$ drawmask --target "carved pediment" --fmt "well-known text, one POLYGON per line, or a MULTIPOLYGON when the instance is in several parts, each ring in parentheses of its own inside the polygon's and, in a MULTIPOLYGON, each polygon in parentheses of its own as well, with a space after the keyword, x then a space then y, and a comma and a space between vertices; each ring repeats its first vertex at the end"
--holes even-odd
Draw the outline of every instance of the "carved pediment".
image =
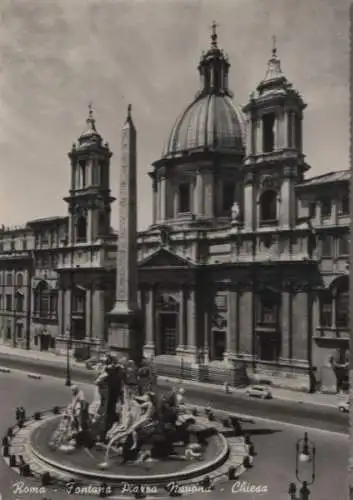
POLYGON ((162 247, 151 255, 139 262, 139 268, 145 269, 152 268, 189 268, 193 266, 193 263, 186 259, 162 247))

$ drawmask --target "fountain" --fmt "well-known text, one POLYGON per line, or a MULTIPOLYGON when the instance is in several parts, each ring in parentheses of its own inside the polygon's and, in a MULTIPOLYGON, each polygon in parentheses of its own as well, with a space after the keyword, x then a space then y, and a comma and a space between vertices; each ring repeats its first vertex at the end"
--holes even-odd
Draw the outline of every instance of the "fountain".
POLYGON ((188 490, 190 484, 199 492, 203 480, 227 475, 228 468, 239 470, 247 453, 243 437, 234 437, 222 418, 210 418, 206 410, 191 408, 184 400, 184 387, 171 387, 169 392, 162 392, 157 385, 153 364, 144 359, 138 368, 131 360, 116 358, 112 355, 107 355, 105 360, 97 369, 93 401, 88 401, 83 390, 76 385, 71 388, 72 394, 68 405, 63 408, 56 407, 49 411, 36 412, 33 417, 26 419, 22 425, 12 428, 3 447, 4 458, 11 468, 15 456, 20 457, 25 467, 44 484, 57 486, 62 484, 67 490, 77 484, 82 488, 102 488, 109 485, 109 491, 129 493, 131 497, 142 489, 158 496, 169 484, 188 490))

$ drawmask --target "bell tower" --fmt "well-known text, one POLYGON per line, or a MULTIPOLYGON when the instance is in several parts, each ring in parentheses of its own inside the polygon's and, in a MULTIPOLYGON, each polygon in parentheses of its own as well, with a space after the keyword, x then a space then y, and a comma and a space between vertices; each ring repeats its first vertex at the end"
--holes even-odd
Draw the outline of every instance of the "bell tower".
POLYGON ((251 94, 249 103, 243 108, 247 118, 247 137, 245 167, 244 210, 244 228, 253 231, 262 226, 278 226, 289 229, 295 224, 296 216, 295 185, 302 180, 305 172, 310 168, 304 161, 302 138, 303 110, 307 107, 300 94, 287 79, 281 70, 281 62, 277 55, 276 41, 274 36, 272 54, 268 62, 265 78, 258 84, 256 91, 251 94))
POLYGON ((89 110, 87 121, 87 128, 73 145, 71 150, 68 154, 71 162, 71 184, 69 194, 65 199, 69 207, 69 228, 68 241, 69 245, 85 244, 91 244, 99 240, 103 241, 109 237, 111 224, 111 204, 114 200, 110 193, 110 160, 112 156, 108 143, 104 142, 96 128, 96 124, 91 104, 89 110))

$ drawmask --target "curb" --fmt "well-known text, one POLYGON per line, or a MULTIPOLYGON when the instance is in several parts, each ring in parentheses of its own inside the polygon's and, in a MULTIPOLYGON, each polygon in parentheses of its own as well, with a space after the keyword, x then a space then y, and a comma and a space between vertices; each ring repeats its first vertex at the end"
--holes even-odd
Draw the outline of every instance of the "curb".
MULTIPOLYGON (((185 386, 189 386, 194 388, 201 387, 206 391, 209 390, 210 393, 215 392, 219 392, 220 388, 226 395, 222 386, 214 384, 205 384, 201 382, 194 381, 175 378, 162 375, 158 375, 158 379, 164 383, 177 384, 182 384, 185 386)), ((288 397, 277 396, 274 390, 272 398, 281 401, 293 403, 293 404, 310 405, 329 408, 336 408, 340 401, 337 401, 337 403, 326 403, 313 400, 314 401, 306 401, 301 399, 297 399, 288 397)), ((228 394, 230 396, 233 394, 239 396, 244 396, 245 398, 245 393, 235 388, 231 388, 228 394)), ((292 391, 299 394, 299 391, 292 391)))

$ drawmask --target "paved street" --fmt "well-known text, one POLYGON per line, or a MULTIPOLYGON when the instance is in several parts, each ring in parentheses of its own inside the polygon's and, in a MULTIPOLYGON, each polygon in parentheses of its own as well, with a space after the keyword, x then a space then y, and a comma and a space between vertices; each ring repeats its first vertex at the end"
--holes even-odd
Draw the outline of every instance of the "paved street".
MULTIPOLYGON (((218 387, 212 388, 194 385, 187 386, 188 394, 195 404, 209 402, 219 409, 230 410, 241 414, 257 416, 290 423, 339 432, 348 432, 348 415, 339 413, 338 408, 327 406, 321 406, 305 402, 301 403, 285 400, 275 399, 267 401, 248 398, 240 394, 227 395, 218 387)), ((33 372, 39 372, 44 374, 65 377, 65 360, 59 360, 51 362, 33 359, 19 358, 19 356, 0 353, 0 366, 8 366, 14 368, 19 368, 33 372)), ((95 374, 83 368, 74 367, 73 377, 77 380, 86 382, 93 381, 95 374)))
MULTIPOLYGON (((294 460, 296 439, 302 436, 304 430, 279 424, 266 424, 262 422, 254 425, 247 425, 248 430, 253 432, 253 439, 257 453, 255 461, 255 468, 241 476, 241 480, 247 481, 251 484, 268 487, 268 493, 259 494, 243 493, 234 493, 237 498, 246 500, 262 498, 264 500, 288 500, 288 482, 294 480, 295 472, 294 460)), ((51 407, 55 404, 64 404, 70 396, 70 391, 64 385, 64 381, 47 377, 40 380, 31 380, 21 373, 0 374, 0 395, 2 402, 0 409, 0 428, 2 433, 6 432, 7 427, 14 421, 14 408, 22 403, 31 412, 37 409, 51 407)), ((312 490, 313 494, 312 498, 316 500, 344 500, 345 471, 348 449, 347 437, 310 430, 310 438, 315 441, 317 448, 317 478, 312 490)), ((11 484, 19 478, 9 470, 3 461, 0 461, 0 481, 3 497, 7 500, 18 498, 25 500, 33 499, 33 495, 14 496, 11 490, 11 484)), ((206 495, 211 498, 235 498, 230 492, 230 485, 222 485, 223 493, 218 490, 206 495)), ((49 498, 53 500, 63 499, 65 497, 61 494, 50 494, 49 498)), ((92 396, 92 387, 82 385, 88 397, 92 396)), ((193 500, 199 500, 199 495, 195 495, 193 500)))

